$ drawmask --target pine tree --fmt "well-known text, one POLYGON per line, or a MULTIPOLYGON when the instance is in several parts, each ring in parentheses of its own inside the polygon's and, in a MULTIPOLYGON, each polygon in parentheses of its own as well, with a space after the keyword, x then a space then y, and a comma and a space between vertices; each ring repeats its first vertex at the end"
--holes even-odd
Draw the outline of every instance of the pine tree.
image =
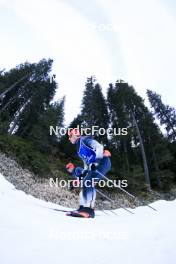
MULTIPOLYGON (((93 77, 87 79, 86 86, 83 96, 82 103, 82 108, 81 113, 82 119, 87 125, 87 127, 97 126, 106 130, 108 128, 109 118, 107 107, 107 104, 104 95, 103 95, 101 86, 99 85, 93 77)), ((103 136, 103 131, 101 135, 97 133, 96 132, 95 137, 96 139, 106 144, 107 144, 108 141, 106 132, 103 136)))
POLYGON ((0 117, 1 123, 5 123, 7 124, 6 129, 6 133, 11 122, 20 109, 24 106, 25 103, 28 99, 27 85, 29 85, 30 79, 32 75, 32 65, 28 63, 25 63, 20 65, 13 69, 7 72, 3 72, 1 76, 1 93, 0 98, 1 96, 0 107, 0 117))
POLYGON ((24 138, 28 136, 34 125, 37 124, 40 117, 44 112, 45 110, 49 105, 51 100, 52 100, 56 90, 57 86, 58 85, 54 82, 50 83, 49 73, 51 70, 52 64, 52 60, 41 60, 38 64, 34 64, 33 67, 33 71, 34 73, 32 79, 30 82, 24 95, 25 97, 22 107, 25 106, 20 114, 20 109, 16 112, 14 118, 11 122, 13 123, 13 127, 14 127, 13 131, 11 129, 11 133, 16 129, 16 133, 24 138))
POLYGON ((50 59, 42 59, 40 62, 31 64, 27 63, 21 64, 15 68, 10 70, 11 71, 1 73, 0 78, 1 97, 0 108, 0 116, 1 124, 0 129, 2 133, 14 134, 25 139, 32 141, 38 149, 45 151, 51 150, 52 146, 57 143, 58 139, 55 135, 51 136, 49 134, 50 129, 49 128, 50 125, 57 126, 62 126, 64 118, 64 98, 58 102, 52 103, 57 87, 57 83, 53 80, 51 84, 49 74, 51 71, 53 61, 50 59))
POLYGON ((147 90, 147 92, 148 98, 152 108, 154 111, 154 113, 159 120, 161 125, 165 125, 165 126, 169 140, 176 140, 176 109, 173 108, 168 105, 166 105, 163 103, 160 95, 150 90, 147 90))
POLYGON ((50 126, 57 127, 55 126, 61 127, 63 126, 64 114, 64 104, 65 98, 62 98, 60 101, 50 104, 45 110, 42 114, 40 114, 38 121, 32 128, 29 133, 27 138, 31 140, 38 148, 40 150, 44 152, 52 152, 52 148, 57 146, 60 139, 59 136, 54 134, 50 135, 50 126))
MULTIPOLYGON (((156 158, 158 154, 154 146, 161 143, 163 139, 162 135, 158 127, 154 122, 154 118, 145 105, 143 99, 137 95, 133 87, 125 83, 116 83, 115 87, 111 84, 108 91, 108 100, 111 117, 111 125, 116 128, 123 127, 128 127, 128 135, 124 137, 124 136, 113 137, 111 141, 113 145, 117 150, 119 155, 121 152, 123 168, 126 168, 125 172, 127 176, 129 172, 134 166, 139 165, 140 156, 137 154, 138 157, 136 161, 136 153, 140 153, 137 151, 140 147, 141 156, 141 160, 143 164, 146 186, 149 191, 151 190, 150 167, 154 164, 156 171, 159 167, 157 162, 158 158, 156 158)), ((159 187, 161 187, 161 181, 158 173, 157 180, 159 187)))

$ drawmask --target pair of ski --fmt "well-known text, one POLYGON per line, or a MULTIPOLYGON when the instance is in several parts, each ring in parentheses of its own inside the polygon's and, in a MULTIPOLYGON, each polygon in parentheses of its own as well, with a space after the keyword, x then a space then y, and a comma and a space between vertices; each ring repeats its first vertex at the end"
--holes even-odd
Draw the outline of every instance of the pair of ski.
MULTIPOLYGON (((116 187, 119 189, 127 195, 135 200, 136 198, 140 204, 146 206, 147 206, 151 209, 155 211, 158 211, 155 208, 148 204, 132 194, 127 191, 121 187, 119 186, 116 187)), ((78 211, 69 211, 63 210, 55 209, 53 210, 65 212, 67 216, 88 218, 88 216, 86 217, 86 214, 82 214, 78 211)), ((105 198, 110 201, 113 205, 116 204, 121 208, 128 212, 128 213, 133 214, 134 214, 133 212, 121 205, 114 201, 108 196, 103 193, 99 190, 97 190, 98 193, 105 198)), ((104 179, 109 180, 107 177, 97 170, 95 171, 98 172, 104 179)), ((109 210, 113 213, 116 214, 113 210, 109 210)), ((111 181, 112 183, 114 182, 112 181, 111 181)))
POLYGON ((85 212, 81 212, 74 210, 73 211, 69 210, 55 209, 53 209, 53 210, 66 213, 66 216, 76 217, 85 218, 89 218, 89 214, 85 212))

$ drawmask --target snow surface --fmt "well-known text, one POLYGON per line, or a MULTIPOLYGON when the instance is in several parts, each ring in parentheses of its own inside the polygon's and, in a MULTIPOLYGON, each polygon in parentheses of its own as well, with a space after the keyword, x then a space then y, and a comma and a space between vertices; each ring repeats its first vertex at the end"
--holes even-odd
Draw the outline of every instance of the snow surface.
POLYGON ((170 202, 161 200, 151 204, 158 210, 156 212, 145 206, 131 210, 136 214, 132 215, 122 209, 116 209, 117 216, 107 210, 108 215, 98 210, 95 219, 72 218, 65 215, 65 213, 52 210, 51 208, 66 209, 56 204, 50 203, 35 198, 30 195, 26 195, 23 191, 19 191, 0 174, 0 264, 31 264, 80 263, 88 264, 92 263, 103 264, 134 264, 150 264, 176 264, 176 252, 175 248, 176 244, 176 200, 170 202))

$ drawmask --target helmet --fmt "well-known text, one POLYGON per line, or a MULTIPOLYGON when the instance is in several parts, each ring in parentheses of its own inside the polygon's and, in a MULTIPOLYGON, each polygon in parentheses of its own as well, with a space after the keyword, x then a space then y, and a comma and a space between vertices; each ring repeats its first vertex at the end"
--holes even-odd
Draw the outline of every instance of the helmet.
POLYGON ((70 130, 68 130, 68 134, 69 138, 73 135, 75 135, 79 137, 80 137, 80 132, 78 128, 74 128, 70 130))

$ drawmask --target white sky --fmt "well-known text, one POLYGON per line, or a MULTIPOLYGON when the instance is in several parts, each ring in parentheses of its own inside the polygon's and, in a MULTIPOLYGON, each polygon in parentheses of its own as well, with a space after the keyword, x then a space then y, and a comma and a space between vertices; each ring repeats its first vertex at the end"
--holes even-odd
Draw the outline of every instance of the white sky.
POLYGON ((159 93, 163 96, 163 101, 175 107, 176 91, 175 93, 174 81, 176 65, 176 11, 174 2, 171 0, 99 0, 40 0, 0 0, 0 34, 1 38, 0 45, 0 69, 4 68, 8 69, 27 60, 30 62, 36 62, 42 58, 54 58, 53 71, 59 84, 59 88, 56 99, 66 94, 66 103, 65 107, 66 115, 66 123, 68 123, 79 113, 81 100, 85 82, 87 77, 95 75, 102 86, 105 94, 109 82, 114 82, 118 79, 123 79, 134 86, 139 94, 145 98, 146 89, 151 89, 159 93))

